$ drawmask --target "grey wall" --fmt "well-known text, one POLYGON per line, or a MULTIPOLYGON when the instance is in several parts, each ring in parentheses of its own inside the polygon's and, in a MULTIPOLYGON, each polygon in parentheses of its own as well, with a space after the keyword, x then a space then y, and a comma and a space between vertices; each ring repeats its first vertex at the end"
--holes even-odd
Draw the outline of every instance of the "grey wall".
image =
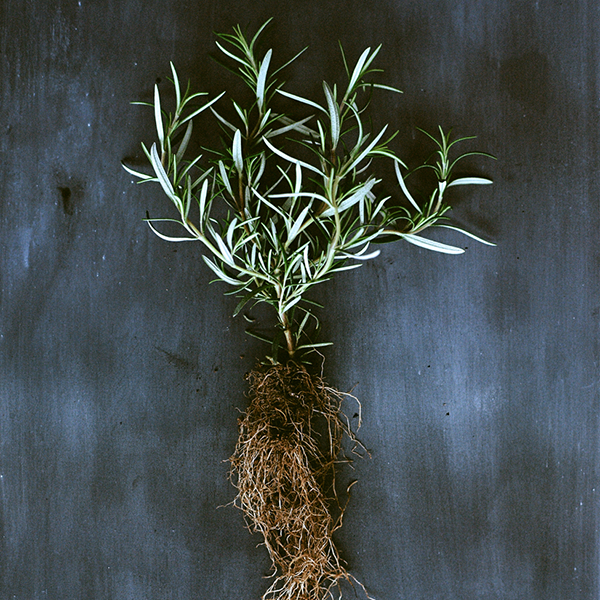
MULTIPOLYGON (((389 82, 406 91, 402 97, 381 96, 380 119, 401 131, 396 148, 412 166, 425 156, 426 145, 413 128, 453 127, 459 135, 478 134, 477 147, 497 155, 497 162, 474 160, 470 167, 494 179, 495 186, 456 193, 455 221, 498 243, 494 249, 471 243, 462 257, 438 255, 403 243, 385 247, 381 258, 323 287, 325 334, 335 342, 324 365, 329 382, 361 398, 364 422, 360 435, 373 457, 355 464, 358 481, 338 542, 351 569, 377 599, 588 600, 599 597, 598 575, 599 229, 599 4, 594 1, 443 0, 250 2, 146 0, 3 0, 0 4, 0 498, 0 597, 24 599, 188 600, 201 597, 258 598, 266 586, 267 556, 233 507, 218 508, 233 499, 225 461, 234 448, 238 412, 244 405, 244 374, 262 354, 261 343, 244 335, 245 321, 230 317, 235 302, 214 285, 195 245, 172 246, 153 236, 142 221, 146 210, 161 215, 167 207, 158 190, 133 185, 119 161, 139 157, 139 141, 152 142, 152 113, 128 102, 150 98, 157 77, 165 91, 170 59, 197 88, 218 92, 227 84, 207 55, 215 55, 213 30, 228 31, 237 21, 255 28, 271 15, 276 25, 265 38, 282 60, 306 45, 311 47, 289 75, 290 87, 319 99, 321 80, 340 77, 338 38, 352 58, 365 47, 384 43, 380 58, 389 82)), ((440 230, 436 238, 453 244, 465 241, 440 230)))

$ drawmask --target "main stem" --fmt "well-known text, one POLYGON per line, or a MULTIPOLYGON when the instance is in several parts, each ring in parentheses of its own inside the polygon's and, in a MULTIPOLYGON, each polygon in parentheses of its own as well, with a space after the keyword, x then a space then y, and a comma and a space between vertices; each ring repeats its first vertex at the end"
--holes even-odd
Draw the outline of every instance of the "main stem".
POLYGON ((292 325, 289 320, 287 313, 283 313, 281 320, 284 331, 285 339, 286 339, 287 351, 290 359, 293 359, 295 354, 296 349, 296 345, 293 334, 292 329, 292 325))

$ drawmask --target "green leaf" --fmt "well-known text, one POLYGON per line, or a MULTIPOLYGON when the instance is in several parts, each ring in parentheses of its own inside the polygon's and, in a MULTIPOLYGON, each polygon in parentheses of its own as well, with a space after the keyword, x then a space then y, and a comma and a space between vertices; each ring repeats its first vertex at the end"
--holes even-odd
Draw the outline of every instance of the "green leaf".
POLYGON ((326 176, 322 171, 315 167, 303 161, 294 158, 286 154, 274 146, 263 136, 263 141, 269 148, 273 152, 285 160, 293 164, 299 164, 303 167, 316 173, 324 177, 326 176))
POLYGON ((254 36, 249 46, 249 50, 252 51, 255 43, 260 35, 263 31, 273 19, 273 17, 271 17, 259 28, 257 32, 254 36))
POLYGON ((219 100, 226 92, 223 92, 212 100, 196 110, 190 115, 183 119, 180 123, 182 124, 190 120, 208 108, 213 104, 219 100))
POLYGON ((370 51, 370 47, 367 47, 363 52, 359 58, 354 69, 348 85, 348 90, 347 94, 349 95, 354 89, 359 80, 362 75, 362 70, 365 63, 369 55, 370 51))
POLYGON ((290 244, 296 237, 302 228, 305 224, 305 219, 307 214, 311 207, 312 202, 304 208, 294 223, 292 227, 289 232, 286 244, 286 246, 290 244))
POLYGON ((246 111, 242 110, 242 109, 234 100, 233 103, 235 109, 246 128, 247 133, 248 131, 249 124, 248 119, 248 115, 246 111))
POLYGON ((430 250, 448 254, 460 254, 464 253, 464 249, 437 242, 414 234, 402 234, 401 232, 400 237, 417 246, 430 250))
MULTIPOLYGON (((364 183, 349 197, 343 200, 337 207, 337 212, 341 213, 343 212, 357 203, 362 201, 372 188, 379 180, 373 178, 368 180, 364 183)), ((334 216, 336 210, 333 206, 323 212, 321 216, 325 217, 334 216)))
POLYGON ((227 190, 232 197, 233 197, 233 193, 227 172, 226 171, 225 166, 222 160, 218 162, 221 179, 227 190))
POLYGON ((262 111, 264 103, 265 87, 268 69, 270 62, 273 50, 269 49, 266 54, 261 65, 260 70, 258 75, 256 91, 257 100, 257 104, 260 111, 262 111))
POLYGON ((181 161, 189 143, 191 136, 193 128, 193 120, 189 120, 187 128, 183 138, 176 155, 177 162, 181 161))
POLYGON ((297 130, 303 133, 301 126, 308 121, 313 118, 312 115, 299 121, 295 121, 290 124, 275 130, 269 132, 265 134, 265 138, 272 138, 292 130, 297 130))
POLYGON ((178 76, 172 61, 170 61, 170 65, 173 76, 173 81, 175 89, 176 99, 176 106, 179 110, 181 103, 181 94, 179 81, 178 76))
POLYGON ((281 89, 278 89, 277 92, 283 95, 292 99, 310 106, 319 110, 325 113, 328 113, 325 109, 316 103, 312 101, 307 99, 285 91, 281 89))
POLYGON ((280 314, 285 314, 295 305, 302 300, 302 297, 303 296, 299 295, 289 301, 279 310, 280 314))
POLYGON ((237 129, 234 135, 233 141, 233 145, 232 150, 233 158, 236 169, 240 175, 243 173, 243 160, 241 146, 241 133, 239 129, 237 129))
POLYGON ((459 178, 454 180, 447 184, 447 187, 450 187, 458 185, 486 185, 494 183, 490 179, 479 177, 465 177, 459 178))
POLYGON ((206 204, 208 188, 208 179, 205 179, 202 185, 199 201, 199 211, 200 215, 199 216, 201 225, 204 220, 205 216, 206 204))
POLYGON ((217 276, 222 281, 231 285, 240 285, 241 282, 228 275, 221 269, 210 259, 206 256, 202 254, 202 258, 209 267, 217 276))
POLYGON ((268 122, 271 114, 271 109, 269 108, 265 113, 262 118, 260 122, 258 130, 261 131, 264 129, 268 122))
POLYGON ((399 165, 397 161, 394 161, 395 172, 399 183, 402 190, 406 197, 417 211, 420 215, 422 212, 422 210, 416 202, 408 190, 405 183, 401 173, 399 165))
POLYGON ((390 91, 401 94, 403 93, 403 91, 391 86, 386 85, 382 84, 372 83, 371 86, 375 88, 390 91))
POLYGON ((229 265, 235 267, 235 263, 232 255, 225 243, 219 234, 215 231, 209 221, 207 227, 209 232, 217 244, 221 255, 220 258, 229 265))
POLYGON ((350 74, 344 50, 342 44, 340 40, 338 40, 338 44, 342 55, 342 59, 344 66, 345 71, 347 76, 350 77, 350 74))
POLYGON ((268 286, 268 284, 262 284, 262 285, 245 295, 240 301, 236 307, 233 314, 234 317, 237 316, 246 304, 265 290, 268 286))
POLYGON ((328 107, 330 119, 330 128, 332 140, 332 149, 335 150, 339 141, 340 131, 340 120, 339 109, 333 95, 331 90, 325 81, 323 81, 323 90, 324 90, 328 107))
POLYGON ((293 57, 285 63, 280 67, 276 69, 273 73, 273 75, 275 75, 280 71, 284 69, 289 65, 295 61, 298 57, 306 51, 308 47, 306 47, 300 51, 293 57))
POLYGON ((212 113, 216 116, 218 120, 231 130, 235 132, 236 129, 237 128, 224 118, 211 107, 210 109, 212 113))
POLYGON ((155 119, 157 134, 160 144, 161 152, 164 151, 164 131, 161 112, 161 106, 158 85, 155 84, 154 91, 154 107, 155 119))
POLYGON ((333 342, 322 342, 320 343, 304 344, 296 347, 296 350, 314 349, 316 348, 329 346, 333 345, 333 342))
POLYGON ((181 200, 175 195, 173 187, 157 153, 156 144, 153 144, 151 148, 150 155, 151 162, 160 184, 166 194, 174 203, 181 212, 181 200))
POLYGON ((130 174, 143 180, 154 179, 156 179, 155 178, 149 175, 138 172, 130 168, 126 165, 123 163, 121 163, 123 168, 130 174))
POLYGON ((237 222, 237 217, 235 217, 231 222, 229 225, 226 236, 227 244, 229 248, 229 249, 233 249, 233 235, 237 222))
POLYGON ((378 135, 360 155, 352 161, 345 167, 345 172, 353 169, 367 156, 368 156, 375 147, 387 129, 388 125, 385 125, 378 135))
MULTIPOLYGON (((204 181, 213 171, 213 167, 210 167, 197 178, 192 184, 192 189, 194 189, 204 181)), ((198 161, 195 159, 185 169, 183 174, 187 173, 190 168, 198 161)))
POLYGON ((457 231, 483 244, 496 247, 496 244, 485 240, 467 231, 462 229, 455 226, 445 225, 437 225, 437 226, 457 231))
POLYGON ((187 222, 188 217, 191 204, 192 192, 191 179, 188 175, 187 180, 187 190, 184 215, 184 221, 187 222))
POLYGON ((245 66, 249 67, 253 66, 250 63, 225 49, 217 40, 215 43, 222 52, 234 60, 240 63, 245 66))
POLYGON ((146 219, 150 228, 153 232, 155 234, 160 238, 166 241, 174 242, 197 241, 197 238, 179 237, 174 237, 165 235, 160 232, 152 225, 152 221, 156 221, 155 219, 149 220, 151 219, 146 219))
POLYGON ((249 329, 247 329, 246 332, 248 335, 266 343, 271 344, 272 340, 268 338, 249 329))

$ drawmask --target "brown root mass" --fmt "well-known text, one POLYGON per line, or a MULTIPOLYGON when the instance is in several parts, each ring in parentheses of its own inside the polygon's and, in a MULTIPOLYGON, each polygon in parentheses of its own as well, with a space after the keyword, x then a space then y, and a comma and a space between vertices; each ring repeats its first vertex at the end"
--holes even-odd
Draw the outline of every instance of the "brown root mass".
POLYGON ((235 503, 245 514, 248 528, 253 532, 261 532, 272 562, 274 580, 262 600, 319 600, 341 595, 340 580, 355 581, 345 569, 331 536, 341 524, 343 512, 335 490, 335 466, 340 460, 342 438, 345 433, 356 442, 341 409, 343 395, 325 385, 321 378, 312 375, 302 366, 291 363, 253 371, 248 377, 250 384, 250 404, 239 424, 239 437, 235 452, 231 459, 231 479, 238 491, 235 503))

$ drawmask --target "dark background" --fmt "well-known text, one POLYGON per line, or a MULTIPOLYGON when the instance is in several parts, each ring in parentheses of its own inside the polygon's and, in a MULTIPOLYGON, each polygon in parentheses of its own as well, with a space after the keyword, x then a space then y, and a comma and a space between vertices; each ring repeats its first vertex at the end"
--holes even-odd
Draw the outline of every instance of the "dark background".
POLYGON ((352 571, 378 600, 588 600, 599 597, 598 526, 599 280, 599 132, 600 6, 597 1, 443 0, 257 2, 161 0, 1 0, 0 5, 0 292, 0 598, 23 599, 189 600, 193 598, 259 598, 267 586, 267 553, 244 528, 241 513, 227 504, 235 493, 226 476, 245 388, 243 377, 265 349, 245 334, 246 321, 230 317, 236 302, 213 284, 196 245, 170 245, 153 236, 142 220, 147 209, 156 217, 169 209, 159 190, 134 185, 119 161, 140 159, 139 141, 153 142, 152 112, 129 101, 150 98, 155 80, 168 99, 169 59, 176 63, 181 78, 212 94, 231 87, 231 78, 206 57, 217 56, 213 31, 229 31, 236 22, 254 29, 274 15, 262 49, 273 47, 279 65, 307 44, 311 47, 288 73, 289 89, 321 101, 321 79, 343 82, 338 38, 353 62, 365 47, 384 43, 378 63, 386 70, 385 82, 405 90, 402 96, 382 94, 374 105, 377 120, 401 131, 394 148, 414 167, 430 149, 415 128, 453 127, 457 135, 478 135, 476 147, 494 154, 498 161, 475 159, 464 166, 495 180, 495 185, 455 192, 455 221, 498 244, 492 249, 440 229, 435 239, 469 246, 462 257, 440 255, 403 243, 386 246, 378 259, 321 287, 325 336, 335 342, 324 365, 328 380, 341 390, 353 390, 362 402, 364 423, 360 435, 373 457, 355 464, 356 487, 337 541, 352 571))

